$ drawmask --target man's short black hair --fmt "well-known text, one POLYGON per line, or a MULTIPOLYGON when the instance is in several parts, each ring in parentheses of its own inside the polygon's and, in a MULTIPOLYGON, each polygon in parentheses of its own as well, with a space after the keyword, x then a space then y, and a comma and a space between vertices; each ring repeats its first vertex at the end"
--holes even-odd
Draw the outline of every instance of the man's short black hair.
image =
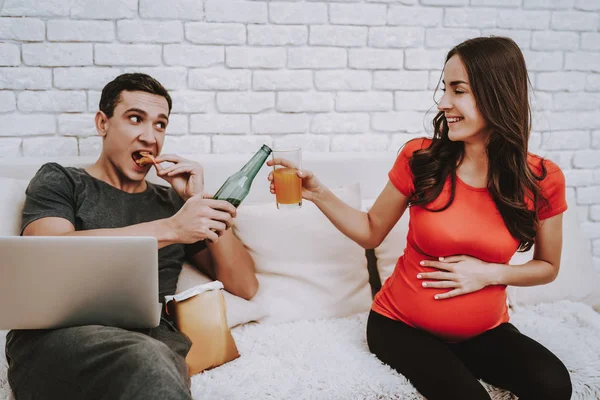
POLYGON ((157 80, 146 74, 140 73, 126 73, 117 77, 103 88, 99 104, 99 109, 106 114, 109 119, 113 116, 114 110, 120 99, 122 91, 141 91, 165 97, 168 103, 169 115, 172 107, 172 101, 168 92, 157 80))

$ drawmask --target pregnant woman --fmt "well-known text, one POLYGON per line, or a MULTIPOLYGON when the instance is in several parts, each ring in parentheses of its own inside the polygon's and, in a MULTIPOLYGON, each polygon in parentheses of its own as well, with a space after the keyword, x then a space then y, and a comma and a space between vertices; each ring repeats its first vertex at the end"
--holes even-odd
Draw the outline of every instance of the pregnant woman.
POLYGON ((566 209, 564 175, 557 165, 527 152, 531 118, 528 96, 528 78, 524 58, 518 46, 509 38, 489 37, 468 40, 456 46, 447 55, 441 83, 443 94, 437 105, 439 111, 433 120, 433 139, 413 139, 402 148, 389 174, 389 181, 368 213, 351 208, 336 197, 309 171, 299 170, 305 199, 314 202, 340 231, 365 248, 377 247, 408 208, 410 221, 406 247, 392 274, 375 298, 367 325, 367 339, 370 350, 381 360, 406 377, 429 400, 445 399, 474 400, 491 398, 478 379, 515 393, 522 400, 569 400, 572 390, 570 376, 562 362, 545 347, 521 333, 510 323, 506 301, 506 285, 531 286, 550 283, 558 275, 562 242, 562 214, 566 209), (521 266, 507 264, 515 252, 529 250, 535 242, 534 258, 521 266))

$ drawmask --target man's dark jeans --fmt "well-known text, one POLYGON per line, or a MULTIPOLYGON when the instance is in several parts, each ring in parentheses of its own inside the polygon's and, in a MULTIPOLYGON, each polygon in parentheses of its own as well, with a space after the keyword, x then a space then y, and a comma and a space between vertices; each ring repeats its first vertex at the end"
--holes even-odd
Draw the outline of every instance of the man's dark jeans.
POLYGON ((185 358, 192 343, 163 318, 159 326, 152 329, 131 331, 118 328, 94 325, 50 330, 13 330, 7 334, 6 354, 9 365, 8 376, 10 385, 17 400, 42 399, 86 399, 109 399, 180 400, 191 399, 189 378, 185 358))

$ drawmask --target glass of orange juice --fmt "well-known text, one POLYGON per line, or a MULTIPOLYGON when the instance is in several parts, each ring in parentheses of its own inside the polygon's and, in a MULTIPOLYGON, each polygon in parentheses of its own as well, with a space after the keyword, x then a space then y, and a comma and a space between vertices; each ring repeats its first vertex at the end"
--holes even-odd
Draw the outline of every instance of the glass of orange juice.
POLYGON ((297 174, 297 170, 301 168, 302 155, 300 147, 287 149, 273 150, 272 157, 274 161, 280 161, 281 165, 274 164, 274 184, 275 186, 277 209, 299 209, 302 205, 302 180, 297 174))

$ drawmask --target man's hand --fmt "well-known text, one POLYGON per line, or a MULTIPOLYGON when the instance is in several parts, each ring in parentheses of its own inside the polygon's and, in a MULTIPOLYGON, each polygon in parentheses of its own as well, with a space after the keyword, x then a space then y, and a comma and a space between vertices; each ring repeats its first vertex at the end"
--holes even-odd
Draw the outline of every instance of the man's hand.
POLYGON ((228 202, 222 200, 204 199, 200 194, 190 197, 183 206, 174 216, 170 218, 178 243, 191 244, 206 239, 214 243, 218 241, 219 237, 223 235, 225 231, 231 227, 236 214, 236 209, 228 202))
POLYGON ((435 268, 439 270, 434 272, 423 272, 418 274, 417 278, 423 280, 423 287, 436 289, 445 288, 452 289, 447 292, 435 295, 434 299, 446 299, 477 291, 491 284, 497 271, 497 264, 487 263, 476 258, 464 255, 440 257, 439 261, 422 260, 421 265, 428 267, 435 268))
POLYGON ((155 158, 155 164, 158 176, 166 180, 183 200, 186 201, 193 196, 197 195, 201 195, 204 189, 204 172, 202 167, 199 163, 174 155, 167 154, 155 158), (164 168, 158 165, 164 162, 172 162, 174 165, 164 168))

